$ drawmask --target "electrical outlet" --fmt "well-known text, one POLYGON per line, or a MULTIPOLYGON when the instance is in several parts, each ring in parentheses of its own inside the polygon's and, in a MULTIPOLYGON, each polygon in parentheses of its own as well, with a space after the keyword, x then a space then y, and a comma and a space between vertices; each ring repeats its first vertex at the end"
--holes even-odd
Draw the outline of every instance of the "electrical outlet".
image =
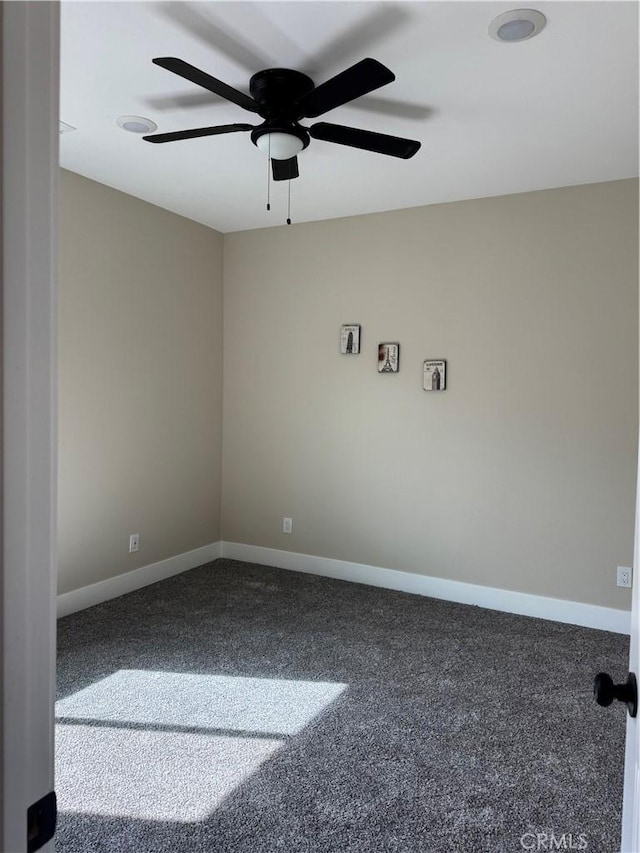
POLYGON ((137 552, 139 549, 139 534, 135 533, 130 535, 129 546, 129 553, 137 552))
POLYGON ((632 567, 617 566, 617 586, 619 587, 632 588, 632 567))
POLYGON ((283 517, 282 532, 286 534, 292 534, 292 518, 283 517))

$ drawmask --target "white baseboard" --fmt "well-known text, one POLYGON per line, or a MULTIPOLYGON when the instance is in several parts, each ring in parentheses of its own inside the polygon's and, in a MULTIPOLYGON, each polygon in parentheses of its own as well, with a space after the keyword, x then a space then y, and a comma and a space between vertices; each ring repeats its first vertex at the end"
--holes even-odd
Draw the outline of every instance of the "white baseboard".
POLYGON ((425 576, 407 572, 274 549, 223 541, 222 546, 222 557, 349 581, 522 615, 624 634, 630 634, 630 612, 618 609, 488 587, 469 583, 425 576))
POLYGON ((209 562, 220 557, 222 552, 222 542, 216 542, 96 583, 57 596, 57 614, 58 618, 117 597, 133 591, 209 562))
POLYGON ((522 615, 529 616, 629 635, 631 615, 629 611, 529 594, 427 576, 385 568, 233 542, 217 542, 58 596, 57 601, 58 618, 125 594, 222 557, 349 581, 522 615))

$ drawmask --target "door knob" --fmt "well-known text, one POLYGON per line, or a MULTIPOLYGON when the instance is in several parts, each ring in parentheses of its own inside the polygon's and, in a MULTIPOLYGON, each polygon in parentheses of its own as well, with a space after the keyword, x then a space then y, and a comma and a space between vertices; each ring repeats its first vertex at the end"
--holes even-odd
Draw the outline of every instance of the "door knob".
POLYGON ((638 701, 637 698, 637 683, 635 673, 629 673, 625 683, 617 685, 614 684, 612 678, 606 673, 600 673, 595 677, 594 686, 594 695, 597 703, 604 707, 611 705, 614 699, 627 703, 628 711, 631 717, 636 717, 638 701))

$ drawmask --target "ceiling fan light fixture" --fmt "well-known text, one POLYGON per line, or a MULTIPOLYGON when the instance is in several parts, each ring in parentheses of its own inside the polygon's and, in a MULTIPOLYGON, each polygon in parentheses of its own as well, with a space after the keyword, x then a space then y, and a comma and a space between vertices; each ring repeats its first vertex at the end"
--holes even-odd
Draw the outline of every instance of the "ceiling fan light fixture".
POLYGON ((122 129, 136 134, 151 133, 155 132, 157 129, 157 124, 151 120, 143 117, 131 115, 122 115, 116 121, 117 125, 122 129))
POLYGON ((270 133, 264 133, 258 137, 255 143, 259 150, 270 156, 272 159, 283 160, 287 160, 295 156, 302 151, 304 147, 304 141, 295 135, 282 132, 272 132, 270 133))
POLYGON ((546 17, 541 12, 531 9, 517 9, 500 14, 489 24, 489 34, 494 40, 505 42, 518 42, 530 39, 540 33, 546 24, 546 17))

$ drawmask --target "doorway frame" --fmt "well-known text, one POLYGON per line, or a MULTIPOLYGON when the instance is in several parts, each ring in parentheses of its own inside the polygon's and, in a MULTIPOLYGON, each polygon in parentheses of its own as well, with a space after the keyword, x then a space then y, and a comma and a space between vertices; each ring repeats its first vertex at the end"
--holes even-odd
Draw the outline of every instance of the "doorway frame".
MULTIPOLYGON (((1 775, 0 848, 15 853, 27 850, 27 809, 54 789, 55 607, 57 574, 56 555, 57 443, 57 271, 59 72, 60 2, 29 2, 0 3, 0 35, 2 39, 2 93, 1 170, 2 204, 0 248, 2 263, 1 297, 2 303, 2 518, 0 537, 2 544, 1 587, 2 628, 0 635, 2 686, 0 696, 1 775)), ((53 850, 53 841, 40 849, 53 850)))

